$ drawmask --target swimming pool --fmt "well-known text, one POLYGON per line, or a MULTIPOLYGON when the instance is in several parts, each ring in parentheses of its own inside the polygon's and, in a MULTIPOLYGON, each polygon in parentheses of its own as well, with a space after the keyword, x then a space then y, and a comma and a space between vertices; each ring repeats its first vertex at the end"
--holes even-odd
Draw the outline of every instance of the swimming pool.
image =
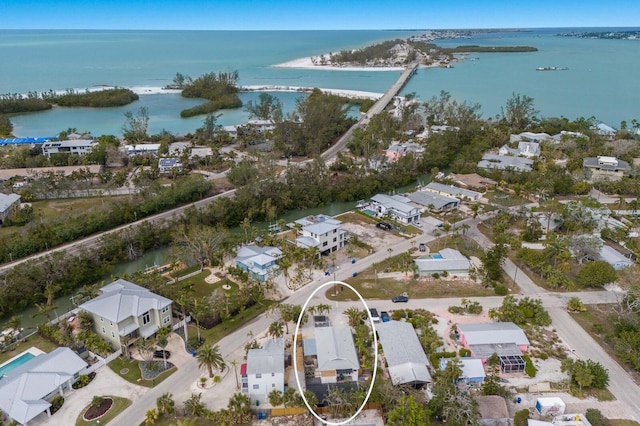
POLYGON ((364 209, 366 210, 362 210, 362 212, 370 216, 375 217, 375 212, 369 209, 364 209))
POLYGON ((35 355, 29 352, 25 352, 20 355, 14 358, 1 366, 0 367, 0 380, 6 373, 11 371, 35 357, 35 355))
POLYGON ((434 253, 436 254, 432 254, 431 257, 433 259, 443 259, 442 255, 438 253, 434 253))

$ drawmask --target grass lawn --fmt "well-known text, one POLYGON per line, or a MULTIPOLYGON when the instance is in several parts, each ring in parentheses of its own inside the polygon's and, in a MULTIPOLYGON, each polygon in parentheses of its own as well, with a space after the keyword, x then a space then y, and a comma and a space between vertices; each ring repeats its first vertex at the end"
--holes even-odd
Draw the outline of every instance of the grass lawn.
POLYGON ((148 380, 142 379, 140 369, 137 360, 127 360, 121 357, 116 359, 107 365, 114 371, 114 372, 124 379, 133 384, 148 387, 153 387, 160 383, 172 374, 178 370, 174 367, 162 373, 153 380, 148 380), (120 373, 124 368, 129 370, 124 374, 120 373))
POLYGON ((210 270, 205 269, 200 273, 180 282, 180 285, 184 287, 192 287, 193 291, 192 295, 197 298, 208 297, 217 289, 222 289, 223 284, 227 284, 231 286, 230 292, 234 293, 238 291, 238 285, 232 281, 225 278, 218 281, 212 284, 211 283, 207 283, 205 279, 211 274, 210 270))
POLYGON ((609 419, 609 425, 612 426, 640 426, 640 423, 637 422, 633 420, 623 419, 609 419))
POLYGON ((497 190, 490 191, 484 196, 492 203, 497 204, 501 206, 508 207, 516 206, 530 203, 532 202, 522 197, 518 197, 512 194, 497 190))
POLYGON ((12 350, 7 350, 0 353, 0 364, 4 363, 13 357, 19 354, 25 350, 31 347, 35 347, 47 353, 53 350, 59 346, 45 339, 37 333, 27 338, 20 340, 14 348, 12 345, 12 350))
MULTIPOLYGON (((222 338, 238 329, 254 318, 267 310, 272 305, 277 302, 266 300, 260 305, 256 304, 241 312, 237 315, 221 323, 210 329, 201 329, 201 337, 205 340, 206 344, 214 344, 222 338)), ((193 322, 189 327, 189 337, 192 338, 197 336, 197 330, 193 322)))
POLYGON ((336 216, 336 218, 345 223, 354 223, 364 225, 376 225, 379 221, 378 219, 368 215, 358 210, 350 211, 336 216))
POLYGON ((110 409, 101 417, 97 419, 90 421, 86 421, 82 418, 84 414, 90 405, 86 407, 78 417, 76 421, 76 426, 89 426, 97 424, 96 421, 99 420, 99 424, 106 424, 124 410, 132 404, 132 401, 128 399, 114 396, 107 396, 113 399, 113 403, 110 409))

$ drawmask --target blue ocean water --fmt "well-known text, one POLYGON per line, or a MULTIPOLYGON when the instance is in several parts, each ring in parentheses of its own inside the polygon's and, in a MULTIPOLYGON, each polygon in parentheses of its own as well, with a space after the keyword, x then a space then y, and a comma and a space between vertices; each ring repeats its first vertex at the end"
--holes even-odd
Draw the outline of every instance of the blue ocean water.
MULTIPOLYGON (((406 31, 0 31, 0 93, 24 93, 28 91, 58 90, 106 85, 159 87, 170 83, 177 71, 195 77, 207 72, 239 70, 241 85, 289 85, 383 92, 396 80, 398 72, 333 71, 272 68, 277 64, 298 58, 365 46, 379 41, 421 33, 406 31)), ((514 91, 533 97, 541 116, 595 117, 616 127, 620 121, 639 117, 638 98, 640 84, 634 71, 640 68, 640 40, 606 40, 559 37, 554 35, 567 29, 539 29, 530 31, 487 33, 469 39, 441 40, 440 45, 476 44, 485 45, 530 45, 539 48, 537 53, 471 54, 476 60, 466 60, 449 69, 421 69, 403 91, 415 92, 422 101, 447 89, 456 99, 480 103, 485 117, 495 116, 514 91), (539 72, 534 69, 540 66, 569 67, 567 71, 539 72)), ((120 135, 125 111, 147 106, 151 114, 150 129, 152 133, 163 129, 182 134, 201 126, 202 118, 180 119, 179 111, 198 102, 175 95, 143 95, 139 101, 125 107, 112 109, 62 108, 40 113, 12 117, 16 136, 34 136, 53 135, 69 127, 90 131, 95 135, 106 133, 120 135)), ((240 110, 223 111, 220 124, 237 124, 246 121, 246 113, 240 110)), ((287 110, 294 107, 298 93, 278 93, 287 110)), ((243 102, 257 94, 243 94, 243 102)))

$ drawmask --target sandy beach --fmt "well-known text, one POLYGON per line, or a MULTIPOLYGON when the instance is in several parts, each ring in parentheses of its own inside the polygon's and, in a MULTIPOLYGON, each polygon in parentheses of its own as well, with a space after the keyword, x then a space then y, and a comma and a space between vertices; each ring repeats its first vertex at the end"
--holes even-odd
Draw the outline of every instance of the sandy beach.
MULTIPOLYGON (((280 64, 273 65, 273 68, 283 68, 306 69, 324 70, 343 71, 395 71, 403 71, 405 67, 375 67, 353 66, 320 65, 314 65, 310 57, 304 57, 280 64)), ((324 55, 327 57, 330 55, 324 55)))
MULTIPOLYGON (((311 87, 288 86, 272 85, 249 85, 245 86, 241 86, 241 91, 272 91, 276 92, 280 91, 287 92, 310 92, 315 88, 311 87)), ((342 89, 319 88, 322 92, 342 96, 353 98, 374 99, 380 98, 383 94, 381 93, 342 89)))

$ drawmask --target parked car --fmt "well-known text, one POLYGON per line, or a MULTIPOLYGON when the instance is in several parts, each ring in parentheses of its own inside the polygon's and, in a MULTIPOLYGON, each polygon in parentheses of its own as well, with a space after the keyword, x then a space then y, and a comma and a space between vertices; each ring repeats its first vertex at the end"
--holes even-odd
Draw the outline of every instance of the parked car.
POLYGON ((401 302, 408 302, 409 299, 408 296, 407 296, 403 294, 392 298, 392 302, 394 303, 401 302))
POLYGON ((419 246, 419 250, 420 252, 424 252, 426 251, 426 247, 425 243, 420 243, 419 246))
POLYGON ((171 355, 172 354, 168 351, 156 350, 154 352, 154 358, 163 358, 163 351, 165 354, 166 359, 169 359, 171 355))
POLYGON ((413 224, 417 227, 421 228, 422 226, 422 224, 418 221, 414 221, 413 224))
POLYGON ((390 317, 387 311, 382 311, 380 314, 381 321, 384 323, 384 322, 388 322, 390 321, 390 317))
POLYGON ((391 230, 392 227, 390 223, 386 222, 378 222, 376 226, 379 228, 387 230, 391 230))
POLYGON ((371 316, 371 317, 374 323, 376 323, 380 322, 380 317, 379 317, 377 309, 373 308, 371 308, 369 309, 371 316))

